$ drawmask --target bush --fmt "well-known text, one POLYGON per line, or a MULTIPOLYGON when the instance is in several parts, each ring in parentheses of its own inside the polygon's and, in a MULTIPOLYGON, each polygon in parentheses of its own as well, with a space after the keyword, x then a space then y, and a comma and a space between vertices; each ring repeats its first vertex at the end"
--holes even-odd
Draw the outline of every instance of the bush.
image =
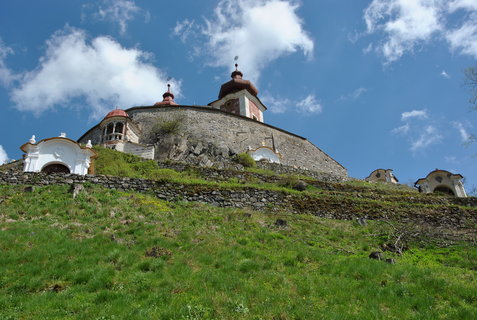
POLYGON ((158 136, 172 134, 178 134, 180 131, 181 124, 182 120, 180 119, 172 119, 174 120, 166 121, 161 121, 155 124, 151 130, 151 137, 154 138, 158 136))
POLYGON ((235 160, 238 163, 248 168, 252 168, 256 167, 256 163, 254 159, 247 153, 241 153, 236 155, 235 160))
POLYGON ((289 188, 299 191, 305 191, 307 187, 307 183, 301 180, 294 176, 286 176, 278 182, 278 185, 289 188))

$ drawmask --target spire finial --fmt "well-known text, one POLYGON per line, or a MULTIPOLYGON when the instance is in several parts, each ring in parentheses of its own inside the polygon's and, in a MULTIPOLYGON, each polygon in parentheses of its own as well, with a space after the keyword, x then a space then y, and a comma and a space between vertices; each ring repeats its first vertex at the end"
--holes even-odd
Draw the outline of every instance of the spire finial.
POLYGON ((238 60, 238 56, 235 56, 234 60, 236 61, 235 66, 235 71, 232 72, 231 76, 233 79, 240 78, 240 80, 243 76, 242 71, 241 73, 238 69, 238 65, 237 60, 238 60))
MULTIPOLYGON (((177 104, 174 100, 174 95, 171 91, 171 84, 169 83, 167 83, 167 90, 163 95, 163 101, 161 102, 157 102, 156 101, 155 106, 170 105, 177 105, 177 104)), ((172 78, 168 78, 167 81, 170 81, 171 79, 172 78)))
POLYGON ((238 63, 237 62, 239 58, 238 54, 237 56, 234 57, 235 65, 235 69, 236 67, 235 71, 238 71, 238 63))

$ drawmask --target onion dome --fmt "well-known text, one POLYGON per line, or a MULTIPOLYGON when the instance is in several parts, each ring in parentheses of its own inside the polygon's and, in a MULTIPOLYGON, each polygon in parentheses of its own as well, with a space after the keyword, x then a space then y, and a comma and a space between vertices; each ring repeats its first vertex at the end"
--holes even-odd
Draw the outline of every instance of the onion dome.
POLYGON ((103 120, 113 117, 129 117, 127 113, 123 110, 119 109, 115 109, 107 114, 103 120))
POLYGON ((168 90, 163 95, 163 101, 159 102, 157 102, 154 104, 155 106, 172 105, 178 105, 174 100, 174 96, 172 92, 170 90, 170 84, 168 84, 168 90))
POLYGON ((225 96, 229 94, 237 92, 241 90, 245 89, 251 94, 257 98, 258 93, 258 89, 248 80, 242 80, 243 75, 241 71, 238 70, 238 64, 235 64, 236 70, 232 72, 231 77, 233 79, 223 84, 221 87, 218 98, 221 99, 225 96))

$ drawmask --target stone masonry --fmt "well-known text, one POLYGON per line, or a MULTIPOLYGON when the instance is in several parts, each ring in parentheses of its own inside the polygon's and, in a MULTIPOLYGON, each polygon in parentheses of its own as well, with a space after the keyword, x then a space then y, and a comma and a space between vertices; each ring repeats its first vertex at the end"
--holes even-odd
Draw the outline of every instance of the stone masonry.
MULTIPOLYGON (((136 107, 126 110, 128 114, 141 130, 140 144, 154 144, 156 148, 156 160, 167 160, 180 161, 202 166, 224 168, 235 154, 243 153, 262 146, 266 146, 278 151, 281 156, 280 160, 281 164, 298 169, 327 173, 334 176, 347 177, 347 171, 344 167, 306 139, 278 128, 241 116, 206 107, 192 106, 153 106, 149 107, 136 107), (177 130, 173 132, 153 132, 158 126, 174 122, 178 124, 177 130)), ((101 143, 101 133, 97 125, 91 129, 78 140, 81 143, 86 143, 90 139, 94 145, 101 143)))
POLYGON ((408 205, 398 205, 386 204, 392 201, 374 201, 373 197, 377 200, 383 200, 383 195, 376 195, 366 200, 363 195, 354 192, 353 197, 327 195, 316 196, 246 187, 238 188, 232 188, 202 185, 186 185, 164 181, 157 181, 97 175, 52 174, 48 175, 41 173, 23 173, 11 172, 0 172, 0 184, 43 186, 61 184, 80 184, 89 183, 99 185, 111 189, 151 193, 161 199, 168 201, 195 201, 223 207, 248 208, 254 210, 278 211, 283 210, 294 213, 309 214, 332 219, 351 220, 359 218, 386 220, 391 220, 425 226, 431 232, 445 232, 442 230, 456 230, 450 233, 454 236, 458 234, 462 237, 475 241, 475 225, 477 225, 477 198, 443 198, 407 196, 408 205), (417 207, 410 204, 416 203, 417 207), (431 204, 427 206, 422 204, 431 204))

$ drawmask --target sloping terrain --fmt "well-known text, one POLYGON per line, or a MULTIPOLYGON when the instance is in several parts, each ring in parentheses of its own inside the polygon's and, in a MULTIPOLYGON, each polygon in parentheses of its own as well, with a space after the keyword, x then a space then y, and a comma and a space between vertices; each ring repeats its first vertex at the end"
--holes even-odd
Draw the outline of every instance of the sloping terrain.
POLYGON ((155 189, 139 193, 133 190, 114 190, 88 182, 73 193, 70 184, 28 187, 24 185, 0 185, 0 319, 377 319, 477 319, 477 250, 475 240, 477 210, 473 200, 421 195, 409 188, 359 182, 326 183, 303 177, 279 176, 259 170, 236 172, 190 168, 179 171, 160 168, 155 163, 108 151, 100 151, 104 162, 98 160, 96 168, 100 173, 127 176, 132 187, 136 178, 156 179, 156 187, 177 190, 177 196, 162 200, 155 189), (242 208, 219 208, 233 205, 236 197, 245 197, 246 192, 266 192, 281 205, 254 206, 251 202, 242 208), (221 195, 224 201, 207 204, 209 198, 221 195), (371 252, 380 252, 383 260, 369 259, 371 252), (296 191, 300 181, 306 181, 305 190, 296 191))

